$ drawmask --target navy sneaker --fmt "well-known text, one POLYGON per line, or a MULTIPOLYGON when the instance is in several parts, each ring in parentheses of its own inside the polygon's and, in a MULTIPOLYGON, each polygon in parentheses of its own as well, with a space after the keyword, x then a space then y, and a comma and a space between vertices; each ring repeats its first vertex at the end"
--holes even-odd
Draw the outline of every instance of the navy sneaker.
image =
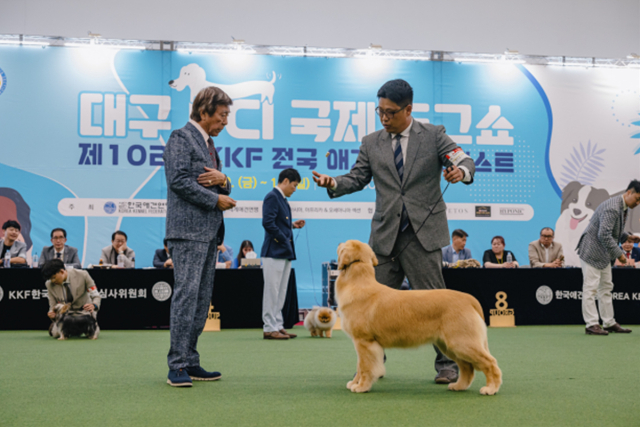
POLYGON ((221 378, 221 372, 209 372, 205 370, 199 366, 194 367, 189 367, 185 368, 186 371, 191 380, 198 381, 213 381, 217 380, 221 378))
POLYGON ((169 371, 167 383, 172 386, 177 387, 192 387, 192 381, 190 377, 185 369, 180 369, 178 370, 171 370, 169 371))

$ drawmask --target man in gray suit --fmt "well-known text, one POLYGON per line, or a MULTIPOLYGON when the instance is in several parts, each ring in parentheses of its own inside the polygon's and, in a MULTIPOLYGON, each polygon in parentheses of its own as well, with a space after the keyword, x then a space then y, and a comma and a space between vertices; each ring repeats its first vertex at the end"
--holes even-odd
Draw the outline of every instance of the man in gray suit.
POLYGON ((201 367, 196 344, 206 322, 212 294, 218 245, 224 241, 223 211, 233 208, 236 202, 230 196, 231 186, 226 176, 221 172, 222 165, 211 136, 218 136, 226 126, 232 101, 226 93, 215 87, 207 87, 198 93, 193 103, 190 121, 183 128, 173 131, 163 154, 167 184, 166 240, 174 266, 174 289, 172 298, 170 319, 171 345, 168 355, 169 373, 167 383, 173 386, 192 386, 192 380, 211 381, 221 378, 220 372, 208 372, 201 367))
MULTIPOLYGON (((406 274, 413 289, 434 289, 445 288, 442 272, 442 248, 450 243, 445 206, 440 188, 440 173, 450 183, 462 182, 471 184, 475 170, 474 162, 446 135, 444 127, 420 123, 412 118, 413 89, 406 81, 398 79, 385 83, 377 93, 379 104, 376 109, 384 129, 364 137, 356 163, 349 173, 335 178, 313 172, 315 181, 319 186, 327 188, 330 197, 334 198, 362 190, 373 179, 375 183, 376 207, 373 217, 369 242, 380 262, 375 271, 377 281, 399 290, 406 274)), ((438 354, 436 360, 436 383, 447 384, 457 380, 457 365, 436 349, 438 354)))
POLYGON ((640 237, 628 234, 624 230, 629 211, 640 204, 640 181, 632 180, 623 196, 615 196, 600 204, 596 209, 576 248, 582 265, 583 281, 582 306, 583 315, 586 325, 586 334, 593 335, 606 335, 610 332, 619 333, 631 333, 630 329, 623 328, 615 321, 612 300, 613 283, 612 278, 612 266, 617 258, 623 266, 627 261, 623 250, 619 247, 619 243, 624 242, 630 239, 635 243, 640 242, 640 237), (599 315, 602 320, 604 329, 599 325, 599 315), (598 310, 595 301, 596 293, 598 297, 598 310))
POLYGON ((46 261, 53 259, 61 259, 66 266, 69 265, 75 268, 82 268, 78 255, 78 249, 66 245, 67 239, 67 234, 65 229, 59 228, 54 228, 51 233, 51 238, 52 246, 48 246, 43 247, 40 258, 38 262, 38 267, 42 268, 46 261))

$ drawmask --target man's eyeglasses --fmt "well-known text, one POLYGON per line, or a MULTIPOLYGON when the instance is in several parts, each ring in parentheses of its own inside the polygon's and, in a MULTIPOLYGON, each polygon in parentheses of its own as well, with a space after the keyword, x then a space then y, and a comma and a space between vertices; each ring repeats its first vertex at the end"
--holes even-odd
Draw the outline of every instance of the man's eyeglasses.
POLYGON ((555 236, 553 235, 541 235, 542 238, 552 238, 555 236))
POLYGON ((381 119, 384 115, 385 116, 390 119, 393 119, 394 115, 406 108, 406 106, 395 111, 389 110, 383 110, 379 107, 376 107, 375 111, 381 119))

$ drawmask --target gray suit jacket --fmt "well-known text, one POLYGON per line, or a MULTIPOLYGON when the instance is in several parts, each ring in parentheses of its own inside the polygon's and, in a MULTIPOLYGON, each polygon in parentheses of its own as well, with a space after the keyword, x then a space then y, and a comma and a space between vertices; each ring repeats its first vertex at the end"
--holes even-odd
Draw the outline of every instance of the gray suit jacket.
MULTIPOLYGON (((118 255, 112 245, 110 245, 103 248, 101 252, 101 258, 103 262, 108 264, 117 265, 117 257, 118 255)), ((125 257, 125 268, 135 268, 135 251, 128 247, 124 253, 125 257)))
MULTIPOLYGON (((213 162, 201 133, 191 123, 187 123, 183 128, 173 131, 168 141, 163 155, 167 185, 167 197, 166 238, 208 242, 217 238, 217 244, 221 244, 224 239, 224 224, 222 211, 217 208, 218 194, 229 195, 231 190, 229 182, 223 187, 217 186, 205 187, 197 182, 198 176, 205 172, 204 166, 213 168, 213 162)), ((217 169, 222 171, 222 164, 216 151, 217 169)))
MULTIPOLYGON (((78 251, 76 248, 65 245, 64 248, 63 261, 65 265, 70 265, 76 268, 82 268, 80 260, 78 255, 78 251)), ((45 264, 45 262, 56 258, 56 254, 54 246, 45 246, 42 250, 38 263, 38 266, 41 267, 45 264)))
MULTIPOLYGON (((376 199, 376 208, 373 216, 369 243, 377 254, 387 256, 391 254, 399 230, 403 200, 412 225, 417 231, 433 207, 433 212, 425 224, 418 233, 418 239, 426 251, 436 251, 449 244, 449 233, 446 214, 446 204, 441 198, 440 186, 442 171, 447 154, 459 147, 446 135, 444 127, 420 123, 414 119, 410 133, 402 184, 397 173, 390 134, 384 129, 373 133, 364 137, 356 163, 349 173, 335 178, 337 185, 336 191, 327 191, 332 198, 362 190, 373 179, 375 183, 376 199)), ((468 158, 459 163, 469 169, 472 183, 475 166, 472 159, 468 158)))
POLYGON ((622 196, 615 196, 600 204, 596 209, 586 229, 580 238, 578 245, 576 249, 581 260, 598 269, 603 269, 615 262, 615 259, 624 254, 623 250, 619 247, 619 243, 626 241, 629 235, 623 231, 625 226, 623 206, 624 207, 622 196))

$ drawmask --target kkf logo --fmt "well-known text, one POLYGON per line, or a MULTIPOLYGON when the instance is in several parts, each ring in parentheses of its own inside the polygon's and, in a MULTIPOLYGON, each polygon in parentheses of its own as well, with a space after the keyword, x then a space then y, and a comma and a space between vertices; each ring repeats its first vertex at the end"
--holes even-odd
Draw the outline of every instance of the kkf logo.
POLYGON ((7 80, 6 75, 2 69, 0 67, 0 95, 3 93, 6 88, 7 84, 7 80))

